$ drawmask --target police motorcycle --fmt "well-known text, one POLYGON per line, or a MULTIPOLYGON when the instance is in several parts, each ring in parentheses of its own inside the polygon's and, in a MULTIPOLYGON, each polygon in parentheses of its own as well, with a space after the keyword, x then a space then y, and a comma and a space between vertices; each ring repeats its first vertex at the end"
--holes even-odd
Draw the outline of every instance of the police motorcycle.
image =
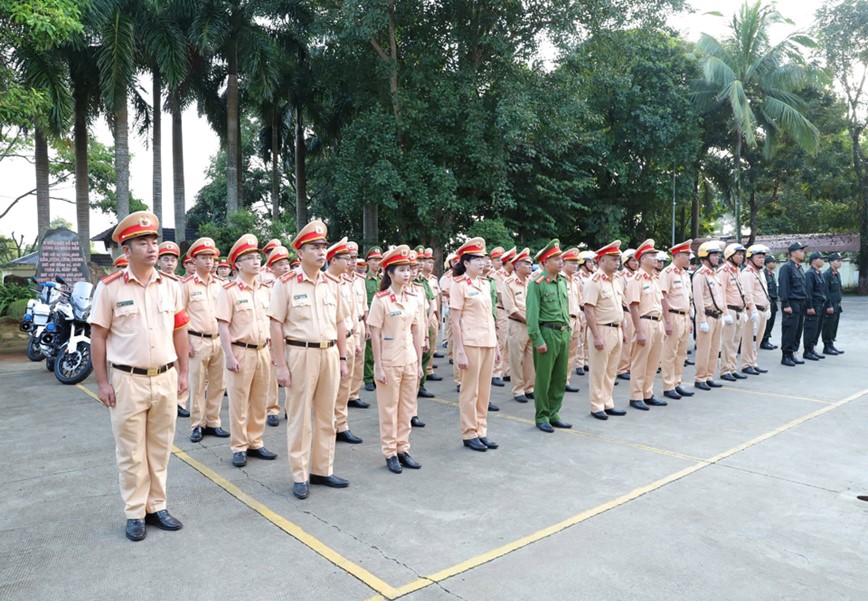
POLYGON ((56 282, 39 282, 33 278, 29 279, 38 287, 33 291, 37 293, 37 298, 28 300, 23 318, 19 325, 20 330, 29 334, 26 352, 28 359, 35 362, 42 361, 45 357, 40 348, 40 337, 49 321, 51 312, 54 306, 59 300, 61 296, 61 292, 56 282))
POLYGON ((91 342, 90 336, 91 330, 88 320, 92 303, 93 284, 86 281, 80 281, 73 285, 72 290, 59 275, 56 280, 62 287, 61 296, 40 338, 40 348, 46 359, 46 366, 49 371, 54 371, 56 379, 63 384, 76 384, 86 379, 92 371, 91 342))

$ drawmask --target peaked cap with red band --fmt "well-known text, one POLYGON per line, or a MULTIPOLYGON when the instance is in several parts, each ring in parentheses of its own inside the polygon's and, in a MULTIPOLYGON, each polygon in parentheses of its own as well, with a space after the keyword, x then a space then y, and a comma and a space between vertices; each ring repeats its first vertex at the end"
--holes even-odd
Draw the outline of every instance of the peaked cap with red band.
POLYGON ((227 267, 231 269, 231 265, 230 264, 226 258, 221 258, 218 263, 218 267, 227 267))
POLYGON ((350 255, 354 255, 358 256, 359 248, 358 243, 357 243, 353 241, 348 241, 347 243, 347 247, 349 250, 350 255))
POLYGON ((486 256, 485 239, 478 237, 468 240, 457 249, 456 256, 460 258, 465 255, 479 256, 482 257, 486 256))
POLYGON ((495 259, 502 258, 506 251, 503 247, 497 246, 490 251, 489 256, 492 260, 495 259))
POLYGON ((315 242, 322 242, 326 241, 328 232, 326 225, 321 220, 316 220, 307 224, 298 234, 292 242, 291 245, 295 250, 299 250, 303 244, 315 242))
POLYGON ((552 239, 545 247, 539 251, 534 258, 534 260, 540 263, 545 263, 548 259, 562 254, 560 247, 560 243, 558 239, 552 239))
POLYGON ((269 267, 282 260, 289 260, 289 252, 287 248, 283 246, 278 246, 273 249, 266 262, 266 266, 269 267))
POLYGON ((656 254, 658 250, 654 248, 655 241, 652 239, 648 239, 641 244, 637 249, 634 256, 639 261, 643 255, 652 252, 656 254))
POLYGON ((326 260, 331 261, 335 256, 340 255, 348 255, 352 253, 348 245, 348 240, 345 236, 343 239, 328 248, 326 252, 326 260))
POLYGON ((122 254, 115 258, 112 264, 115 267, 121 269, 126 267, 130 264, 126 255, 122 254))
POLYGON ((525 247, 512 258, 510 262, 514 265, 520 261, 526 261, 531 262, 531 254, 529 248, 525 247))
POLYGON ((505 251, 501 257, 501 261, 505 263, 508 262, 513 262, 516 256, 517 250, 515 246, 510 249, 505 251))
POLYGON ((283 245, 280 240, 276 238, 269 240, 267 244, 262 248, 262 252, 267 255, 272 251, 279 247, 283 245))
POLYGON ((574 261, 579 262, 579 250, 576 246, 568 249, 562 253, 562 259, 565 261, 574 261))
POLYGON ((112 240, 121 245, 131 239, 142 236, 151 235, 158 235, 159 221, 155 215, 148 211, 137 211, 124 218, 116 227, 112 235, 112 240))
POLYGON ((410 264, 410 250, 408 245, 399 245, 383 254, 380 268, 385 269, 393 265, 406 264, 410 264))
POLYGON ((245 234, 238 239, 229 252, 228 259, 229 263, 234 266, 239 258, 243 255, 253 252, 259 252, 258 245, 258 240, 255 235, 249 234, 245 234))
POLYGON ((419 255, 420 254, 416 251, 411 249, 409 254, 410 260, 410 265, 418 265, 419 255))
POLYGON ((382 249, 378 246, 374 246, 369 249, 365 257, 365 261, 372 259, 382 259, 383 255, 382 249))
POLYGON ((686 241, 671 247, 669 253, 674 256, 679 253, 690 253, 692 250, 692 240, 688 240, 686 241))
POLYGON ((162 256, 168 254, 180 258, 180 248, 175 242, 169 241, 165 241, 159 245, 158 250, 158 256, 162 256))
POLYGON ((219 256, 219 251, 217 248, 213 239, 207 237, 203 237, 196 240, 189 248, 187 255, 192 258, 200 254, 206 254, 219 256))
POLYGON ((620 251, 620 247, 622 243, 620 240, 615 240, 609 244, 597 250, 595 254, 596 260, 599 261, 603 256, 612 255, 616 255, 620 258, 621 253, 620 251))

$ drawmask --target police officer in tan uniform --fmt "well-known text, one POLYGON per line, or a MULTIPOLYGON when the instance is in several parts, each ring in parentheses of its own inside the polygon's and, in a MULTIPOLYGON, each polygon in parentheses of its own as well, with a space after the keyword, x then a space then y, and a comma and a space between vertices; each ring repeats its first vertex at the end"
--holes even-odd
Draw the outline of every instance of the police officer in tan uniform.
POLYGON ((759 375, 768 371, 759 367, 757 360, 758 350, 762 342, 767 320, 771 315, 770 307, 771 301, 767 287, 767 282, 764 271, 765 258, 769 250, 767 246, 756 244, 747 248, 745 256, 747 265, 740 273, 741 286, 748 303, 752 308, 750 320, 743 329, 741 344, 741 372, 751 375, 759 375))
POLYGON ((425 278, 434 297, 431 301, 432 314, 428 329, 428 343, 430 356, 426 367, 426 381, 443 381, 442 377, 434 372, 434 359, 437 355, 436 346, 440 329, 442 296, 437 276, 433 273, 435 261, 432 248, 425 248, 419 260, 421 273, 421 277, 425 278))
MULTIPOLYGON (((617 379, 629 381, 630 377, 629 373, 633 349, 633 330, 632 319, 630 315, 629 309, 625 304, 623 311, 625 315, 624 326, 624 342, 619 363, 617 379)), ((622 252, 621 259, 623 266, 623 270, 619 271, 617 280, 621 287, 622 296, 626 298, 626 287, 630 280, 639 269, 638 262, 635 257, 635 249, 629 248, 622 252)))
POLYGON ((191 442, 200 442, 205 434, 221 438, 229 437, 229 433, 222 429, 220 416, 225 387, 224 380, 224 356, 220 343, 216 312, 216 299, 222 283, 211 274, 212 264, 217 256, 215 242, 210 238, 204 237, 197 240, 191 245, 187 255, 194 260, 195 273, 182 279, 182 298, 190 318, 188 329, 190 354, 191 442))
POLYGON ((509 337, 510 369, 512 376, 512 391, 514 399, 520 403, 526 403, 533 397, 535 377, 533 358, 533 344, 528 335, 526 315, 527 288, 532 270, 532 260, 529 248, 525 248, 512 259, 513 273, 505 281, 506 294, 503 299, 508 315, 509 325, 509 337))
MULTIPOLYGON (((290 258, 288 249, 282 245, 278 245, 269 251, 265 266, 273 277, 268 279, 265 285, 270 296, 270 290, 275 280, 290 271, 290 258)), ((279 424, 280 405, 279 400, 279 387, 277 381, 277 372, 275 363, 272 359, 270 366, 268 392, 266 411, 266 422, 268 426, 276 428, 279 424)))
MULTIPOLYGON (((163 241, 158 248, 158 262, 157 267, 168 279, 177 282, 180 287, 180 279, 175 274, 180 256, 180 249, 177 244, 171 241, 163 241)), ((187 409, 187 403, 190 393, 189 388, 182 393, 178 395, 178 417, 185 418, 190 417, 190 413, 187 409)), ((118 258, 123 258, 125 262, 124 266, 129 265, 124 254, 118 258)))
POLYGON ((748 377, 737 372, 737 355, 742 336, 744 325, 752 308, 747 305, 745 296, 741 286, 739 269, 745 257, 745 247, 736 243, 726 245, 723 253, 724 263, 718 270, 718 279, 720 283, 726 305, 726 309, 723 316, 721 359, 721 379, 733 382, 748 377))
POLYGON ((221 258, 218 262, 217 271, 217 276, 225 281, 229 280, 231 276, 232 270, 231 266, 225 258, 221 258))
POLYGON ((583 313, 583 288, 587 280, 578 275, 580 253, 578 248, 572 247, 562 253, 563 265, 563 273, 565 277, 568 293, 571 336, 570 340, 567 377, 565 391, 573 393, 579 392, 579 388, 570 385, 569 378, 573 371, 584 374, 584 366, 587 360, 586 356, 582 358, 581 366, 582 370, 578 370, 579 364, 580 349, 582 345, 581 338, 585 332, 585 321, 583 313))
POLYGON ((717 266, 722 252, 721 243, 717 241, 706 241, 700 245, 697 255, 703 265, 693 274, 693 295, 697 330, 696 335, 695 388, 707 391, 723 386, 713 380, 721 343, 722 320, 725 306, 723 293, 717 275, 717 266))
POLYGON ((591 367, 590 410, 592 416, 601 420, 607 420, 609 416, 626 416, 626 411, 614 407, 613 392, 623 338, 623 323, 625 319, 623 308, 624 299, 620 284, 616 279, 617 270, 620 263, 620 240, 617 240, 595 252, 598 268, 585 284, 583 294, 586 321, 589 334, 589 366, 591 367))
MULTIPOLYGON (((581 330, 579 334, 579 345, 576 360, 578 363, 576 370, 577 375, 584 375, 588 367, 588 336, 584 314, 581 312, 583 308, 580 303, 580 308, 579 321, 581 330)), ((593 274, 597 268, 595 260, 595 253, 592 251, 583 251, 579 253, 579 267, 578 274, 583 286, 593 274)))
POLYGON ((631 391, 630 396, 630 407, 648 412, 650 406, 666 406, 667 402, 653 396, 653 384, 663 348, 664 329, 662 319, 662 296, 655 272, 657 249, 654 248, 654 239, 648 239, 637 248, 635 255, 639 263, 640 269, 627 285, 626 303, 630 310, 634 331, 634 350, 630 372, 631 391))
POLYGON ((253 234, 244 234, 233 246, 229 254, 229 260, 239 272, 234 280, 223 285, 217 300, 216 316, 219 324, 220 339, 226 359, 231 427, 231 448, 234 467, 246 466, 247 457, 255 457, 266 460, 273 460, 278 456, 264 447, 263 436, 265 427, 271 357, 269 349, 270 325, 266 313, 269 303, 269 289, 258 280, 261 259, 257 239, 253 234))
POLYGON ((179 285, 169 285, 162 273, 154 269, 158 258, 157 232, 160 226, 156 216, 149 212, 139 210, 124 218, 113 231, 112 239, 123 248, 130 266, 106 277, 98 284, 90 317, 94 374, 99 387, 99 399, 110 411, 120 478, 120 489, 125 505, 127 539, 138 541, 146 537, 145 523, 167 530, 179 530, 183 525, 167 512, 166 478, 175 430, 178 394, 188 386, 188 347, 186 327, 189 319, 183 306, 179 285), (109 379, 107 360, 112 371, 109 379))
POLYGON ((349 482, 332 474, 336 437, 334 415, 337 392, 341 379, 348 376, 347 337, 345 322, 350 310, 342 298, 337 283, 320 271, 325 262, 327 243, 327 228, 323 222, 316 220, 303 227, 291 244, 302 262, 298 269, 283 276, 273 287, 268 314, 271 319, 271 337, 273 353, 278 369, 278 382, 286 389, 289 420, 287 431, 289 458, 293 481, 293 495, 300 499, 308 498, 310 483, 335 488, 346 488, 349 482))
POLYGON ((664 344, 662 363, 662 373, 664 396, 677 400, 685 396, 694 396, 693 392, 688 391, 681 387, 688 347, 693 331, 691 316, 692 302, 692 286, 687 268, 689 268, 692 239, 671 247, 672 263, 663 269, 659 277, 659 285, 663 296, 664 344))
POLYGON ((369 304, 367 298, 366 282, 367 262, 359 257, 359 245, 353 241, 348 241, 347 245, 350 251, 350 259, 354 266, 350 274, 353 284, 357 322, 355 328, 355 336, 356 348, 361 350, 362 356, 353 362, 353 368, 350 375, 350 389, 348 407, 364 409, 369 408, 370 404, 361 400, 360 395, 365 367, 363 354, 367 343, 368 332, 366 322, 369 304))

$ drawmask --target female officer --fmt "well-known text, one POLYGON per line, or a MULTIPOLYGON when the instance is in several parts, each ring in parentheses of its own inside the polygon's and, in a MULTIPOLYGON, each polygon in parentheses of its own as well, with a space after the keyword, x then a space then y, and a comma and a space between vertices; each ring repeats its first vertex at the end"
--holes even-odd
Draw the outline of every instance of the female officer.
POLYGON ((408 245, 401 245, 384 254, 381 261, 382 279, 379 292, 373 296, 367 324, 370 328, 380 426, 381 444, 388 469, 394 473, 402 473, 402 467, 418 470, 422 466, 409 455, 409 436, 411 429, 411 418, 415 415, 418 384, 422 371, 422 342, 425 332, 425 326, 419 304, 422 300, 413 290, 411 282, 410 251, 408 245))
POLYGON ((462 371, 459 404, 463 443, 467 447, 477 451, 484 451, 497 448, 497 444, 487 438, 487 423, 492 377, 497 347, 490 283, 483 275, 486 260, 485 241, 481 238, 473 238, 464 243, 457 251, 458 261, 454 269, 454 281, 449 292, 450 308, 453 313, 452 329, 456 364, 462 371))

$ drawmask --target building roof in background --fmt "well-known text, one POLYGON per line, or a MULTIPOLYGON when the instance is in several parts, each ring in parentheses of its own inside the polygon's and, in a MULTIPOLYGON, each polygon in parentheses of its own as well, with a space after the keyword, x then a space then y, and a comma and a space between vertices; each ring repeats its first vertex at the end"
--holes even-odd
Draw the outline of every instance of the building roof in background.
MULTIPOLYGON (((96 242, 101 242, 105 244, 107 249, 115 244, 112 239, 112 234, 115 228, 114 226, 97 234, 91 238, 91 241, 96 242)), ((166 227, 162 229, 163 234, 161 240, 162 241, 170 241, 180 243, 175 236, 175 228, 168 228, 166 227)), ((188 227, 184 229, 186 234, 184 240, 192 241, 198 238, 198 231, 188 227)))
MULTIPOLYGON (((790 244, 797 241, 805 245, 809 252, 814 250, 825 253, 835 252, 844 253, 858 253, 860 245, 860 235, 856 233, 842 234, 815 233, 811 234, 761 235, 756 237, 755 244, 762 244, 768 247, 773 254, 780 255, 786 255, 790 244)), ((700 244, 714 238, 701 238, 693 241, 694 253, 700 244)), ((720 239, 726 243, 735 242, 734 236, 720 239)), ((746 242, 746 237, 743 237, 743 242, 746 242)))

